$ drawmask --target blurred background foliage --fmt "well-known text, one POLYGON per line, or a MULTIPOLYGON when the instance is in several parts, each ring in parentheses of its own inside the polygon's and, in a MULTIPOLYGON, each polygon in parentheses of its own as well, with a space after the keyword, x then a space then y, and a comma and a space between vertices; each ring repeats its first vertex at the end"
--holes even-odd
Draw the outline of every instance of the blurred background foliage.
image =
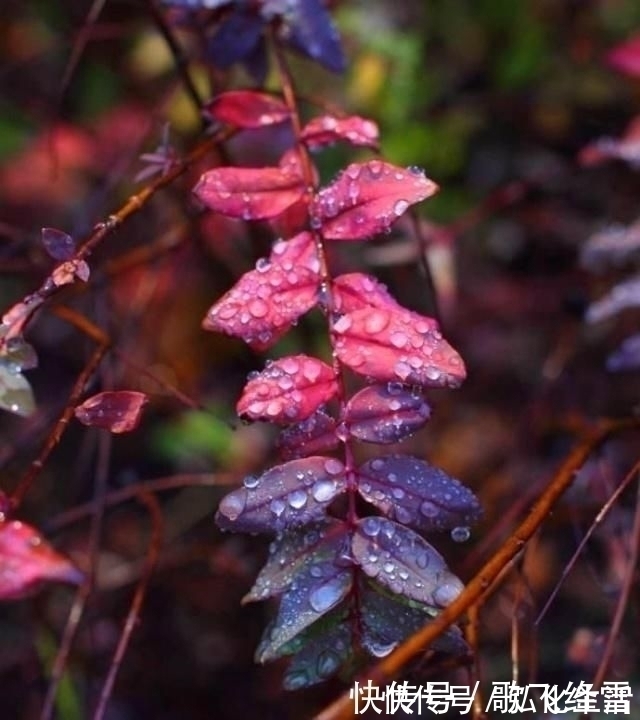
MULTIPOLYGON (((435 540, 458 574, 467 579, 510 530, 505 517, 521 497, 542 485, 572 444, 572 429, 600 415, 627 415, 638 405, 638 374, 607 375, 604 360, 616 341, 638 327, 637 314, 587 328, 583 321, 584 307, 614 281, 616 272, 589 275, 578 266, 579 250, 591 233, 612 223, 629 223, 639 215, 640 178, 634 169, 616 161, 585 169, 575 161, 581 148, 600 136, 618 136, 640 109, 640 81, 617 74, 602 61, 607 51, 640 28, 638 0, 346 0, 330 4, 343 38, 349 69, 342 79, 296 57, 292 67, 308 114, 316 112, 318 102, 370 117, 380 124, 383 154, 394 164, 423 166, 442 190, 419 210, 445 330, 468 364, 470 380, 456 393, 434 393, 435 416, 431 426, 404 445, 404 450, 429 459, 474 488, 486 508, 485 520, 465 545, 435 540), (490 548, 481 541, 497 525, 490 548)), ((175 62, 142 1, 106 0, 94 24, 84 25, 91 6, 86 0, 4 0, 0 28, 0 303, 6 308, 35 287, 53 266, 40 245, 40 227, 57 227, 80 239, 143 185, 134 180, 144 165, 138 156, 159 146, 167 122, 171 147, 180 156, 197 142, 202 122, 175 71, 175 62)), ((246 472, 258 472, 274 459, 272 430, 238 424, 232 410, 247 373, 264 362, 236 341, 203 333, 199 325, 208 306, 268 249, 273 230, 202 214, 188 194, 199 172, 221 161, 212 156, 114 234, 92 260, 92 284, 65 292, 61 299, 108 331, 127 358, 195 397, 202 409, 186 409, 154 382, 114 356, 100 374, 101 385, 145 390, 153 396, 144 424, 134 435, 113 440, 108 480, 112 489, 163 475, 217 473, 237 483, 246 472)), ((260 539, 221 535, 212 524, 213 511, 225 487, 177 490, 162 501, 168 533, 159 570, 114 695, 111 718, 308 718, 343 687, 338 681, 304 693, 285 695, 278 690, 281 667, 255 668, 251 658, 270 608, 239 606, 266 552, 260 539)), ((584 531, 638 453, 625 437, 610 444, 580 472, 575 488, 481 615, 481 661, 486 681, 511 678, 510 641, 517 617, 524 673, 536 665, 541 682, 588 681, 596 666, 624 574, 633 514, 633 498, 627 495, 598 532, 536 632, 532 623, 584 531)), ((146 516, 132 505, 110 513, 99 560, 98 588, 68 670, 58 711, 64 720, 80 717, 103 677, 140 567, 148 530, 146 516)), ((2 486, 10 489, 39 448, 92 344, 46 310, 28 332, 41 364, 28 374, 39 403, 31 418, 0 417, 2 486)), ((0 689, 7 718, 35 718, 71 596, 56 588, 29 602, 0 607, 0 689)), ((98 434, 72 425, 29 498, 25 514, 86 568, 87 523, 55 526, 57 513, 91 499, 98 434)), ((403 303, 425 312, 431 301, 409 225, 398 224, 391 235, 332 256, 335 272, 356 269, 379 274, 403 303)), ((223 74, 200 62, 198 35, 177 27, 195 84, 205 98, 221 89, 251 83, 241 68, 223 74)), ((282 130, 236 137, 227 149, 235 163, 250 165, 269 164, 291 139, 282 130)), ((638 605, 631 609, 612 665, 613 678, 630 680, 639 700, 638 605)), ((273 351, 326 352, 322 319, 311 315, 273 351)), ((340 146, 318 157, 322 178, 329 178, 359 154, 340 146)), ((408 677, 423 683, 430 666, 419 662, 408 677)), ((459 669, 441 678, 465 683, 469 675, 459 669)), ((277 90, 277 78, 270 73, 266 85, 277 90)))

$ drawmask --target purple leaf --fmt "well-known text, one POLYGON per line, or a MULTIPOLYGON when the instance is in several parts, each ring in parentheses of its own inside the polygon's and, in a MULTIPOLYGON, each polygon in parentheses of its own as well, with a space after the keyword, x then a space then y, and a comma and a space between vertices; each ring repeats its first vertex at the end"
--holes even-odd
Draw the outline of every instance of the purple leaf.
POLYGON ((45 249, 52 258, 59 261, 65 261, 70 259, 73 255, 75 251, 75 240, 68 234, 54 228, 42 228, 42 242, 45 249))
POLYGON ((344 418, 351 435, 362 441, 383 444, 396 443, 410 436, 427 423, 431 410, 424 397, 418 393, 390 383, 386 385, 375 385, 364 388, 350 399, 346 407, 344 418))
POLYGON ((220 69, 226 69, 235 63, 244 61, 254 53, 259 46, 262 38, 263 21, 259 17, 245 13, 240 9, 236 9, 221 22, 214 37, 210 40, 207 46, 207 54, 213 64, 220 69))
POLYGON ((607 359, 607 369, 611 372, 617 372, 636 369, 640 367, 640 334, 635 334, 624 340, 621 344, 607 359))
POLYGON ((346 487, 344 465, 335 458, 315 456, 288 462, 274 467, 258 478, 251 476, 245 479, 243 486, 222 498, 216 517, 217 524, 223 529, 253 532, 270 532, 297 527, 322 518, 326 508, 346 487))
POLYGON ((379 509, 387 516, 421 531, 443 530, 471 524, 481 516, 481 506, 475 495, 460 482, 423 460, 403 455, 390 455, 370 460, 358 468, 358 490, 362 497, 379 509))
POLYGON ((626 309, 640 306, 640 276, 637 276, 615 285, 610 291, 597 301, 590 305, 586 314, 586 318, 587 322, 592 323, 603 321, 613 316, 626 309))
POLYGON ((290 423, 304 420, 337 394, 338 388, 336 377, 332 368, 318 359, 305 355, 289 356, 273 362, 263 371, 249 380, 237 405, 237 412, 239 416, 257 420, 264 420, 276 423, 290 423))
POLYGON ((210 308, 203 323, 203 328, 224 333, 241 338, 256 350, 263 350, 275 342, 305 313, 317 304, 317 291, 320 284, 320 264, 318 260, 312 235, 307 232, 303 232, 287 241, 278 241, 274 246, 269 258, 261 258, 256 264, 256 269, 245 273, 234 286, 210 308))
POLYGON ((340 548, 344 545, 346 530, 346 526, 342 523, 331 520, 324 520, 293 531, 281 533, 269 546, 269 556, 265 565, 260 572, 251 590, 242 600, 243 604, 249 602, 260 601, 282 593, 290 584, 303 565, 313 561, 313 557, 319 557, 333 553, 337 558, 340 548))
POLYGON ((352 568, 337 564, 334 551, 328 551, 323 555, 317 554, 311 562, 305 563, 293 580, 281 600, 278 613, 270 632, 264 637, 256 653, 256 661, 263 663, 278 656, 279 649, 298 635, 302 631, 338 605, 347 595, 352 587, 353 577, 352 568))
POLYGON ((366 517, 359 521, 352 542, 353 556, 366 575, 375 578, 376 582, 388 588, 393 592, 432 607, 443 608, 450 604, 462 591, 464 587, 461 581, 449 571, 443 558, 431 545, 413 531, 388 519, 377 517, 366 517))
POLYGON ((319 409, 307 419, 284 430, 278 440, 278 446, 283 459, 292 459, 330 451, 336 448, 339 443, 336 433, 336 423, 334 419, 319 409))
POLYGON ((581 261, 583 266, 595 272, 603 272, 610 267, 620 267, 633 257, 640 254, 640 220, 636 220, 633 224, 626 226, 617 225, 609 227, 594 234, 588 239, 581 251, 581 261))
POLYGON ((325 239, 342 240, 360 240, 387 230, 413 204, 426 199, 437 191, 438 186, 426 177, 421 170, 405 169, 377 160, 373 160, 366 163, 355 163, 348 166, 337 180, 317 193, 311 205, 311 222, 322 234, 325 239))

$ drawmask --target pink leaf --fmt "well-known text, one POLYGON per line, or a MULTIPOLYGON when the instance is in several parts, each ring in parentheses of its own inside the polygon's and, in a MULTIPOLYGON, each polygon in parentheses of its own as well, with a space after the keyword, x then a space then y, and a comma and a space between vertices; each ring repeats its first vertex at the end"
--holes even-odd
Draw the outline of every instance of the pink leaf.
POLYGON ((216 303, 209 310, 203 324, 203 329, 221 332, 243 339, 252 347, 258 350, 265 349, 275 342, 305 313, 317 303, 317 293, 320 282, 320 264, 318 260, 312 235, 306 231, 287 241, 279 241, 274 246, 269 259, 263 258, 258 261, 255 269, 244 274, 235 285, 216 303))
POLYGON ((421 394, 390 383, 386 385, 375 385, 364 388, 350 399, 346 407, 344 419, 352 436, 364 441, 383 444, 396 443, 412 435, 428 421, 431 411, 429 406, 421 394))
POLYGON ((69 560, 54 550, 34 528, 19 521, 0 522, 0 600, 15 599, 29 594, 44 581, 59 581, 77 584, 83 581, 82 573, 73 566, 69 560))
POLYGON ((628 163, 631 167, 636 168, 640 166, 640 116, 635 116, 627 126, 624 133, 620 138, 606 137, 599 138, 585 146, 580 152, 578 158, 581 165, 588 167, 598 165, 609 159, 617 159, 628 163))
POLYGON ((75 416, 84 425, 106 429, 114 433, 130 432, 136 428, 140 421, 143 406, 147 403, 148 399, 144 393, 133 391, 108 391, 94 395, 75 408, 75 416))
POLYGON ((378 160, 373 160, 366 163, 349 165, 337 180, 316 195, 311 206, 311 222, 326 239, 345 240, 359 240, 386 230, 413 204, 426 199, 437 191, 437 185, 426 177, 420 169, 403 169, 378 160))
POLYGON ((248 476, 244 481, 244 486, 226 495, 220 503, 216 521, 219 527, 250 532, 275 532, 304 525, 324 517, 327 506, 346 489, 345 466, 335 458, 314 456, 285 463, 272 468, 259 477, 248 476))
POLYGON ((301 136, 309 148, 314 149, 343 140, 355 146, 361 146, 375 149, 378 147, 379 133, 378 127, 373 121, 357 116, 352 116, 344 118, 338 118, 328 115, 314 118, 302 129, 301 136))
POLYGON ((618 71, 633 77, 640 77, 640 32, 613 48, 606 56, 606 60, 609 65, 618 71))
POLYGON ((290 112, 282 100, 266 93, 248 90, 236 90, 223 93, 214 98, 209 104, 205 106, 205 111, 215 119, 235 126, 239 128, 257 128, 282 123, 290 117, 290 112))
POLYGON ((338 438, 336 434, 336 421, 330 416, 319 410, 306 419, 283 430, 278 440, 278 446, 283 459, 293 459, 323 453, 335 449, 338 445, 338 438))
POLYGON ((306 188, 301 175, 287 168, 273 167, 257 168, 223 167, 211 170, 203 174, 193 191, 206 206, 222 214, 239 219, 250 220, 270 219, 278 216, 303 197, 306 188))
POLYGON ((338 388, 334 371, 330 366, 315 358, 304 355, 286 357, 271 363, 265 370, 249 380, 237 405, 238 415, 253 419, 288 424, 306 419, 321 405, 333 398, 337 394, 338 388))
POLYGON ((402 306, 389 294, 386 286, 373 277, 365 274, 356 272, 335 277, 333 288, 335 307, 335 312, 346 313, 358 309, 370 307, 393 310, 401 310, 402 306))
POLYGON ((384 382, 396 382, 427 387, 458 387, 467 374, 460 356, 441 336, 436 321, 405 309, 389 310, 378 308, 362 308, 343 315, 331 324, 335 337, 335 350, 339 360, 357 373, 384 382))

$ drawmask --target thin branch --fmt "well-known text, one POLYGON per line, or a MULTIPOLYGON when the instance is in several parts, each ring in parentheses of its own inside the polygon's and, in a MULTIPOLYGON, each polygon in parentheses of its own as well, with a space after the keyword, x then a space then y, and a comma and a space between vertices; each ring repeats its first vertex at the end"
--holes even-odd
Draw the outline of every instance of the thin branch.
MULTIPOLYGON (((597 448, 611 436, 628 429, 640 428, 640 418, 618 420, 603 421, 582 440, 565 459, 528 515, 515 531, 467 585, 460 595, 431 622, 407 640, 361 679, 364 685, 369 679, 375 684, 384 684, 397 675, 404 665, 430 644, 454 623, 480 598, 486 594, 491 584, 512 561, 536 532, 556 503, 571 485, 577 471, 597 448)), ((345 720, 354 716, 353 703, 347 691, 316 716, 316 720, 345 720)))
POLYGON ((148 586, 160 553, 162 539, 163 521, 160 507, 156 497, 143 491, 138 499, 147 506, 152 522, 152 532, 145 567, 138 584, 116 649, 106 678, 101 692, 97 707, 93 715, 93 720, 100 720, 104 717, 117 675, 121 666, 134 629, 138 622, 148 586))

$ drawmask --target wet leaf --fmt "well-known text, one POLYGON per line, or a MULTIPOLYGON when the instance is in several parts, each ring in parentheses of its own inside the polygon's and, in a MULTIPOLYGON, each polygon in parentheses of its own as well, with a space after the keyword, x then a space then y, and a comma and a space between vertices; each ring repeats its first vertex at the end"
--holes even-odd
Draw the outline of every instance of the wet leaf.
POLYGON ((371 307, 392 310, 402 310, 402 306, 394 299, 388 291, 386 286, 374 277, 361 273, 351 273, 335 277, 333 288, 335 305, 334 310, 341 313, 347 313, 359 309, 371 307))
MULTIPOLYGON (((374 589, 367 582, 361 593, 361 613, 363 634, 361 640, 364 648, 375 657, 384 657, 389 654, 402 642, 433 620, 433 609, 424 608, 392 598, 374 589)), ((429 649, 460 655, 469 652, 469 648, 457 626, 452 626, 430 645, 429 649)))
POLYGON ((232 289, 210 308, 203 323, 203 329, 222 332, 242 339, 255 349, 262 350, 276 342, 297 320, 317 303, 317 293, 320 283, 320 264, 318 260, 312 235, 306 231, 287 241, 280 241, 275 244, 269 258, 261 258, 256 264, 256 269, 244 274, 232 289))
POLYGON ((274 218, 282 213, 303 197, 306 188, 302 176, 280 167, 249 168, 239 167, 224 167, 211 170, 203 174, 192 192, 209 208, 227 216, 245 220, 258 220, 274 218))
POLYGON ((64 232, 54 228, 42 228, 41 234, 43 246, 49 255, 54 259, 60 261, 65 261, 70 259, 73 255, 75 251, 75 241, 71 236, 64 232))
POLYGON ((355 146, 361 146, 378 149, 379 131, 377 125, 371 120, 357 116, 351 116, 343 118, 339 118, 329 115, 324 115, 313 119, 301 130, 301 138, 310 149, 315 149, 341 141, 346 141, 355 146))
POLYGON ((336 432, 336 420, 319 409, 305 420, 287 428, 279 435, 278 446, 283 459, 289 459, 298 458, 330 451, 336 448, 339 442, 336 432))
POLYGON ((334 371, 331 367, 316 358, 305 355, 284 357, 269 364, 267 368, 249 380, 237 405, 238 416, 259 420, 288 424, 306 419, 321 405, 335 397, 338 391, 338 387, 334 371))
POLYGON ((253 532, 270 532, 297 527, 322 518, 328 505, 345 490, 346 484, 343 464, 335 458, 314 456, 288 462, 271 468, 261 476, 245 478, 244 486, 223 497, 216 515, 217 524, 223 529, 253 532))
POLYGON ((626 309, 640 306, 640 276, 637 276, 615 285, 610 291, 597 301, 591 304, 588 309, 586 315, 586 320, 591 323, 599 322, 608 319, 613 316, 626 309))
POLYGON ((94 395, 75 408, 75 416, 84 425, 105 429, 117 434, 133 431, 140 422, 143 407, 148 401, 147 394, 135 391, 106 391, 94 395))
POLYGON ((635 334, 625 339, 621 344, 607 359, 607 369, 612 372, 618 372, 640 368, 640 334, 635 334))
POLYGON ((278 656, 279 649, 320 618, 338 605, 347 595, 352 587, 353 577, 352 569, 336 562, 335 553, 328 548, 324 554, 317 553, 312 562, 305 563, 293 579, 281 600, 277 616, 268 635, 264 637, 256 653, 256 661, 263 663, 278 656))
POLYGON ((477 521, 481 514, 481 506, 475 495, 460 482, 425 461, 405 455, 390 455, 370 460, 358 468, 358 490, 362 497, 379 509, 387 516, 421 531, 445 530, 469 525, 477 521))
POLYGON ((33 527, 18 521, 0 522, 0 601, 20 598, 30 594, 44 581, 58 581, 76 584, 82 582, 83 574, 73 566, 69 560, 54 550, 33 527))
POLYGON ((265 565, 260 572, 251 590, 243 599, 243 603, 263 600, 282 593, 290 584, 293 578, 303 565, 313 562, 315 557, 323 557, 328 554, 337 557, 345 542, 346 526, 336 521, 326 519, 297 529, 279 534, 269 547, 269 556, 265 565))
POLYGON ((464 364, 458 353, 443 339, 435 320, 404 309, 361 308, 342 315, 331 324, 335 337, 334 348, 339 360, 357 373, 384 382, 398 382, 426 387, 458 387, 466 376, 464 364))
POLYGON ((35 411, 35 401, 32 389, 29 383, 19 371, 13 371, 11 368, 11 363, 0 362, 0 408, 21 416, 29 416, 35 411))
POLYGON ((349 622, 343 620, 330 625, 325 624, 321 630, 314 627, 322 621, 315 623, 308 629, 314 632, 312 637, 306 638, 303 646, 296 653, 284 675, 283 686, 286 690, 296 690, 311 686, 323 681, 334 675, 350 656, 353 645, 352 632, 349 622))
POLYGON ((606 62, 616 70, 632 77, 640 77, 640 34, 636 34, 619 44, 607 53, 606 62))
POLYGON ((222 93, 205 106, 205 111, 218 121, 228 123, 240 128, 257 128, 281 123, 289 119, 290 111, 282 100, 270 94, 251 90, 235 90, 222 93))
POLYGON ((338 240, 359 240, 387 230, 411 205, 427 198, 437 191, 437 185, 426 177, 420 169, 403 169, 378 160, 373 160, 363 164, 353 163, 332 184, 320 190, 313 200, 311 206, 311 224, 322 232, 323 238, 338 240))
POLYGON ((462 591, 464 586, 458 578, 449 571, 443 558, 431 545, 413 531, 388 519, 377 517, 368 517, 360 520, 352 540, 352 549, 355 560, 361 567, 365 574, 392 591, 429 606, 438 608, 447 607, 462 591))
POLYGON ((362 441, 384 444, 396 443, 410 436, 426 424, 432 411, 425 399, 420 393, 409 390, 400 385, 390 383, 386 385, 373 385, 365 388, 351 398, 346 407, 344 418, 351 435, 362 441))

